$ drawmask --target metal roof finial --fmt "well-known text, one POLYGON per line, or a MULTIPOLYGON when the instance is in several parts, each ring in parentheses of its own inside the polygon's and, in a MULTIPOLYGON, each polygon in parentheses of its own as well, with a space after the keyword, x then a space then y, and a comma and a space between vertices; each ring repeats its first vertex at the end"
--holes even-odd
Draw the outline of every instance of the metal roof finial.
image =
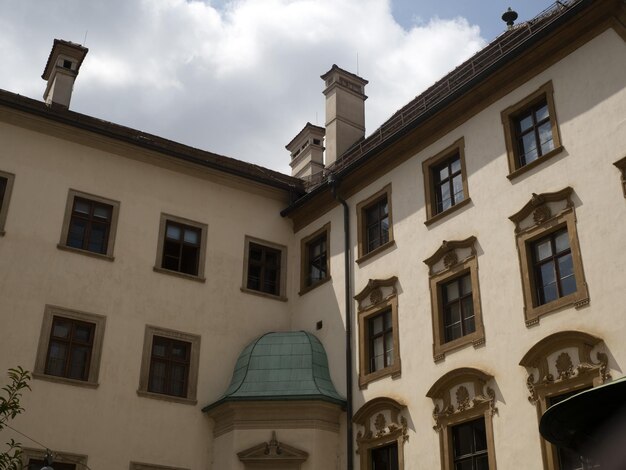
POLYGON ((505 21, 509 30, 513 27, 515 21, 518 17, 518 13, 513 10, 509 7, 506 12, 502 15, 502 20, 505 21))

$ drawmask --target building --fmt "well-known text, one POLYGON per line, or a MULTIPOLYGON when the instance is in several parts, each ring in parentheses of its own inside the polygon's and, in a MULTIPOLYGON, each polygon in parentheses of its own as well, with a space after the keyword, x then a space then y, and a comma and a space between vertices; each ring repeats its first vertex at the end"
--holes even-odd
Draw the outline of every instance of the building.
MULTIPOLYGON (((56 39, 42 78, 48 81, 44 103, 0 90, 0 314, 3 321, 0 370, 20 364, 33 371, 32 391, 23 398, 26 412, 15 421, 15 427, 55 451, 55 468, 206 469, 506 469, 519 467, 550 470, 586 468, 577 456, 562 453, 539 437, 538 420, 547 407, 572 393, 620 377, 626 364, 625 319, 621 297, 626 263, 626 3, 622 0, 576 0, 559 2, 533 20, 512 26, 485 48, 405 106, 366 138, 364 126, 365 80, 334 65, 325 75, 326 127, 308 125, 288 144, 294 176, 289 176, 73 112, 69 108, 73 82, 88 51, 81 46, 56 39)), ((25 446, 25 461, 40 462, 45 449, 16 435, 25 446)))

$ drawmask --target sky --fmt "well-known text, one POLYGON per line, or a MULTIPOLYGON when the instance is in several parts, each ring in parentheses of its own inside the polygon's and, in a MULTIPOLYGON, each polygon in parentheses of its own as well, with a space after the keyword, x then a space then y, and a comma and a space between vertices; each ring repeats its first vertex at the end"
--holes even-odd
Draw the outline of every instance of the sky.
POLYGON ((335 64, 368 80, 366 106, 366 136, 374 131, 399 108, 502 33, 506 27, 500 16, 510 6, 519 13, 518 23, 530 19, 550 5, 552 0, 0 0, 0 88, 40 100, 46 85, 41 76, 55 37, 88 46, 89 50, 75 84, 70 109, 216 153, 290 173, 289 154, 284 147, 308 122, 324 126, 324 103, 322 75, 335 64))

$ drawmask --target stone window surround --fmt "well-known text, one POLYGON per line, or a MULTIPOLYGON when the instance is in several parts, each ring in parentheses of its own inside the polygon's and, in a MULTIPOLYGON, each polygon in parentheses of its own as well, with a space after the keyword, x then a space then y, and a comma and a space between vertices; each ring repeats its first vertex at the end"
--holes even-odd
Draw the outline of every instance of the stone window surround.
POLYGON ((430 257, 424 261, 429 267, 429 280, 431 299, 431 312, 433 332, 433 357, 436 362, 443 360, 446 354, 471 344, 476 348, 485 343, 485 335, 480 295, 476 246, 477 237, 471 236, 464 240, 458 241, 444 241, 439 249, 430 257), (475 321, 475 332, 445 343, 443 317, 443 304, 441 286, 444 284, 468 273, 470 274, 472 289, 472 296, 475 321), (461 260, 457 250, 470 249, 469 255, 461 260), (443 269, 436 272, 436 265, 443 261, 443 269))
POLYGON ((140 396, 193 405, 197 404, 197 387, 201 336, 150 325, 146 325, 145 330, 140 372, 139 385, 136 393, 140 396), (154 336, 164 337, 186 342, 191 344, 190 361, 188 376, 187 397, 183 397, 151 392, 148 391, 149 378, 153 340, 154 336))
POLYGON ((496 463, 493 421, 493 417, 497 412, 495 391, 486 384, 494 379, 493 377, 478 369, 466 367, 453 370, 447 373, 435 382, 426 395, 436 403, 433 412, 435 423, 434 430, 439 433, 440 439, 441 470, 454 470, 453 454, 452 427, 456 425, 482 418, 484 418, 487 442, 489 469, 496 470, 496 463), (456 391, 457 407, 452 404, 452 391, 456 391), (465 387, 468 383, 473 385, 473 394, 465 387))
MULTIPOLYGON (((60 463, 75 464, 77 469, 79 470, 87 468, 87 462, 88 460, 86 455, 67 452, 63 452, 51 451, 51 455, 56 462, 57 458, 60 463)), ((28 468, 27 466, 30 459, 44 460, 47 450, 45 449, 41 449, 22 447, 22 451, 21 458, 24 469, 28 468)))
POLYGON ((331 224, 329 222, 311 234, 305 237, 301 241, 301 260, 300 283, 300 288, 299 295, 302 295, 331 280, 330 261, 330 230, 331 224), (327 259, 326 263, 327 275, 324 279, 318 281, 310 285, 307 285, 309 263, 308 244, 312 241, 319 239, 324 233, 326 238, 326 255, 327 259))
MULTIPOLYGON (((626 157, 623 157, 623 158, 615 162, 614 165, 620 170, 621 176, 621 180, 624 197, 626 198, 626 157)), ((0 216, 0 230, 2 226, 2 220, 0 216)), ((1 172, 0 175, 1 177, 1 172)))
POLYGON ((504 135, 509 168, 508 180, 512 180, 543 163, 547 160, 563 151, 554 100, 554 88, 551 80, 541 86, 525 98, 501 111, 501 117, 504 130, 504 135), (520 167, 518 160, 518 155, 515 126, 515 120, 517 116, 525 111, 529 108, 543 99, 547 102, 550 118, 554 148, 549 152, 543 155, 536 160, 524 166, 520 167))
MULTIPOLYGON (((596 352, 597 362, 593 361, 591 357, 592 350, 604 343, 602 339, 580 331, 560 331, 544 338, 536 343, 525 355, 519 364, 527 369, 528 373, 526 382, 529 393, 529 402, 535 405, 537 410, 538 422, 548 407, 549 398, 587 388, 600 385, 611 379, 611 375, 608 366, 608 355, 601 350, 596 352), (554 357, 559 351, 563 351, 553 363, 557 373, 556 378, 550 371, 549 359, 554 357), (575 368, 570 355, 571 350, 576 350, 578 357, 574 359, 578 364, 575 368)), ((539 436, 541 441, 542 458, 545 470, 557 470, 559 459, 556 447, 539 436)))
POLYGON ((244 242, 244 250, 243 271, 241 291, 242 292, 282 301, 287 301, 286 291, 287 277, 287 246, 281 245, 247 235, 246 234, 244 242), (250 243, 265 246, 281 252, 280 273, 280 294, 276 295, 247 288, 249 249, 250 243))
POLYGON ((369 383, 387 376, 396 377, 401 376, 401 366, 399 336, 398 305, 396 285, 398 277, 394 277, 384 280, 370 280, 365 288, 354 297, 358 304, 358 316, 359 366, 359 389, 366 389, 369 383), (369 372, 369 345, 368 320, 387 310, 391 310, 393 333, 393 364, 377 371, 369 372), (384 296, 382 288, 390 289, 389 295, 384 296))
POLYGON ((357 451, 360 456, 360 470, 372 470, 371 450, 383 446, 396 443, 398 454, 398 470, 404 470, 404 443, 409 440, 407 419, 402 415, 405 405, 391 398, 385 397, 377 397, 364 404, 353 416, 353 423, 363 428, 363 431, 359 431, 356 436, 357 446, 357 451))
POLYGON ((204 272, 205 274, 206 247, 207 241, 208 225, 206 224, 170 214, 161 213, 160 217, 156 257, 154 271, 200 282, 205 282, 204 272), (199 229, 201 233, 200 248, 198 263, 198 274, 194 275, 168 269, 162 267, 163 257, 163 251, 165 239, 167 221, 172 221, 177 223, 187 225, 199 229))
POLYGON ((558 191, 549 193, 533 194, 532 198, 521 210, 508 218, 515 223, 516 243, 519 257, 524 303, 524 311, 526 326, 538 324, 541 316, 572 305, 577 309, 588 304, 590 300, 583 269, 581 252, 576 227, 576 218, 574 204, 571 198, 573 190, 570 186, 558 191), (532 243, 562 228, 567 229, 572 257, 577 288, 576 292, 562 297, 542 305, 538 305, 534 283, 532 252, 532 243), (549 203, 560 203, 565 206, 553 214, 549 203), (526 220, 530 220, 532 215, 532 222, 530 226, 522 228, 521 224, 526 220))
POLYGON ((90 256, 110 261, 115 261, 113 256, 120 206, 120 202, 99 196, 72 189, 69 189, 66 205, 61 233, 60 240, 57 246, 60 249, 90 256), (78 248, 68 246, 67 241, 68 233, 72 215, 74 200, 77 197, 112 206, 112 211, 108 237, 107 250, 105 254, 98 253, 78 248))
POLYGON ((5 225, 13 187, 15 176, 14 174, 8 173, 0 170, 0 177, 5 178, 7 181, 3 200, 2 205, 0 208, 0 236, 5 236, 5 225))
POLYGON ((359 264, 373 257, 391 247, 395 245, 393 233, 392 198, 392 189, 391 182, 381 189, 356 205, 357 219, 357 234, 358 256, 355 263, 359 264), (387 201, 389 225, 389 233, 388 231, 389 241, 366 253, 366 237, 365 230, 366 230, 364 213, 367 208, 380 200, 386 196, 387 201))
POLYGON ((129 465, 129 470, 190 470, 185 468, 179 467, 175 467, 159 465, 143 463, 131 461, 129 465))
POLYGON ((99 369, 102 351, 102 347, 106 320, 105 316, 50 305, 46 305, 44 311, 35 365, 32 374, 34 378, 56 382, 74 385, 94 388, 98 386, 99 369), (86 381, 51 375, 45 373, 46 362, 52 325, 54 316, 95 324, 94 336, 89 367, 89 373, 86 381))
POLYGON ((470 203, 471 199, 469 193, 467 178, 467 173, 464 148, 465 148, 464 138, 462 137, 446 148, 434 156, 429 158, 422 163, 422 167, 424 182, 426 217, 424 224, 428 226, 437 221, 445 217, 470 203), (441 212, 436 212, 436 198, 433 168, 457 154, 459 155, 461 164, 461 174, 463 186, 464 199, 460 202, 441 212))

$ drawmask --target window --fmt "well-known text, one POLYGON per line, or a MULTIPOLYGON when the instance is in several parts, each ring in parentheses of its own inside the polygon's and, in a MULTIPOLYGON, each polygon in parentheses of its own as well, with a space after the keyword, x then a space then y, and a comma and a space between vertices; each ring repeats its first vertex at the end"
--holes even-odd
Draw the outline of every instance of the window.
POLYGON ((371 468, 374 470, 398 470, 398 449, 397 442, 377 448, 370 449, 371 459, 371 468))
POLYGON ((581 253, 576 230, 576 221, 573 203, 571 197, 573 193, 572 188, 568 187, 560 191, 536 195, 518 212, 509 218, 516 224, 516 236, 522 274, 526 322, 527 326, 538 323, 541 316, 568 306, 581 307, 589 303, 589 297, 582 267, 581 253))
POLYGON ((301 246, 301 254, 302 264, 301 273, 300 294, 307 292, 330 279, 330 264, 329 241, 330 225, 329 223, 311 235, 302 239, 301 246))
MULTIPOLYGON (((539 420, 550 406, 586 389, 601 385, 612 378, 608 365, 608 355, 602 339, 580 331, 559 331, 539 341, 525 354, 519 364, 529 371, 526 382, 529 393, 529 402, 535 406, 539 420)), ((544 470, 589 470, 599 468, 572 452, 562 450, 541 438, 541 447, 544 466, 544 470)))
MULTIPOLYGON (((52 462, 54 466, 54 470, 77 470, 77 465, 70 463, 59 462, 55 460, 52 462)), ((47 463, 42 459, 28 459, 28 468, 37 469, 43 468, 47 463)), ((50 467, 45 467, 48 468, 50 467)))
POLYGON ((200 336, 152 326, 146 326, 138 395, 195 404, 197 383, 200 340, 200 336))
POLYGON ((502 120, 504 128, 510 173, 508 177, 512 179, 526 170, 534 167, 562 150, 557 122, 553 96, 553 87, 552 82, 548 82, 525 99, 502 111, 502 120))
POLYGON ((496 470, 496 462, 493 427, 493 417, 497 412, 495 391, 489 384, 494 381, 493 377, 478 369, 463 367, 449 372, 440 378, 430 389, 426 395, 436 403, 432 414, 436 422, 435 429, 440 433, 441 453, 441 470, 496 470))
POLYGON ((244 268, 242 291, 249 293, 258 294, 282 300, 286 300, 285 294, 286 290, 286 247, 250 237, 245 237, 244 268))
POLYGON ((97 386, 98 374, 105 323, 105 317, 98 315, 70 310, 52 306, 46 306, 33 376, 40 379, 60 381, 77 385, 97 386))
POLYGON ((428 225, 440 219, 447 214, 464 206, 470 202, 468 188, 464 154, 464 139, 462 138, 438 154, 424 161, 422 165, 423 169, 427 217, 425 224, 428 225))
POLYGON ((171 215, 161 214, 156 264, 154 270, 159 272, 178 275, 190 279, 204 281, 204 271, 207 229, 207 225, 171 215))
POLYGON ((4 235, 5 233, 4 229, 8 211, 8 208, 14 180, 14 175, 6 172, 0 171, 0 236, 4 235))
POLYGON ((357 204, 357 214, 359 258, 356 262, 361 262, 382 251, 393 244, 392 216, 391 209, 391 186, 389 185, 361 203, 357 204))
POLYGON ((96 256, 111 260, 113 260, 113 249, 119 209, 119 202, 73 190, 69 191, 59 248, 96 256))
POLYGON ((445 241, 437 251, 429 258, 424 261, 429 267, 431 299, 431 307, 433 319, 433 355, 435 361, 443 360, 447 353, 471 344, 476 348, 486 342, 482 317, 478 276, 478 267, 476 246, 477 242, 476 237, 472 237, 459 241, 445 241))
MULTIPOLYGON (((620 170, 621 176, 621 180, 624 197, 626 197, 626 156, 613 164, 620 170)), ((1 222, 0 224, 0 229, 1 227, 1 222)))
POLYGON ((364 290, 355 296, 358 303, 359 349, 359 384, 360 388, 366 388, 369 382, 388 376, 400 376, 401 370, 399 340, 397 296, 396 286, 397 280, 396 276, 385 280, 370 280, 364 290))
MULTIPOLYGON (((52 451, 51 454, 53 460, 52 467, 56 470, 82 470, 87 468, 87 456, 66 452, 62 452, 52 451)), ((46 450, 44 449, 25 448, 22 448, 21 458, 24 469, 39 469, 43 467, 45 462, 46 450)))

